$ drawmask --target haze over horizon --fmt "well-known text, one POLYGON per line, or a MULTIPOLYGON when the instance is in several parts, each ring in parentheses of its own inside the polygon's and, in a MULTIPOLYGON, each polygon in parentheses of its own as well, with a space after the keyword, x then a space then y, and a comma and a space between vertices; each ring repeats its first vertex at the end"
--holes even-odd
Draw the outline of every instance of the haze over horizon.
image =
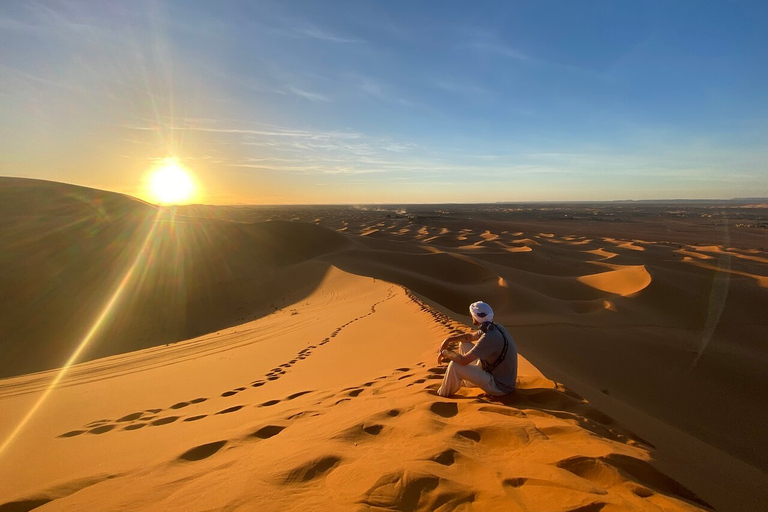
POLYGON ((51 180, 125 193, 153 201, 147 185, 150 171, 172 158, 193 177, 198 193, 184 202, 215 204, 372 204, 695 199, 724 199, 768 196, 768 36, 762 28, 768 9, 761 2, 682 2, 629 5, 618 2, 493 2, 471 7, 460 3, 394 2, 226 2, 32 2, 10 1, 0 4, 0 174, 51 180))

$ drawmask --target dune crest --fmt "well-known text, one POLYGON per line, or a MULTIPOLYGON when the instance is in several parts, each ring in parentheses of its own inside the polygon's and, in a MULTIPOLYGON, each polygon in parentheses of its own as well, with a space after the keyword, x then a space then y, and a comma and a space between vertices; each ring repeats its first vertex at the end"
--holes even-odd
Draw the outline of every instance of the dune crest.
POLYGON ((578 281, 599 290, 618 295, 627 296, 635 294, 649 286, 652 280, 651 276, 644 265, 621 267, 605 272, 578 277, 578 281))
MULTIPOLYGON (((760 217, 734 205, 675 206, 673 212, 663 205, 463 205, 391 207, 275 207, 194 205, 161 209, 122 195, 50 182, 0 178, 3 249, 0 253, 0 379, 0 397, 3 414, 15 418, 51 384, 52 370, 66 360, 93 325, 150 233, 155 234, 133 278, 124 284, 122 297, 84 353, 52 395, 51 410, 29 424, 32 437, 20 436, 11 467, 25 468, 31 453, 51 453, 49 461, 80 457, 84 465, 63 476, 47 463, 13 474, 15 494, 0 492, 7 508, 65 508, 70 495, 92 481, 98 493, 104 482, 154 462, 188 469, 218 462, 241 449, 241 437, 259 444, 255 454, 286 437, 300 421, 311 420, 310 436, 325 429, 332 444, 272 466, 249 468, 270 476, 270 485, 307 488, 362 469, 355 452, 337 444, 387 440, 407 411, 424 406, 429 421, 452 422, 467 418, 467 425, 457 425, 456 438, 495 448, 509 444, 519 451, 534 430, 509 426, 516 433, 504 441, 507 430, 481 434, 474 414, 521 417, 519 404, 484 403, 472 410, 470 397, 448 403, 429 394, 440 375, 430 370, 435 340, 466 329, 467 304, 479 299, 492 303, 498 318, 515 335, 520 352, 658 445, 658 465, 722 510, 752 510, 766 502, 768 451, 763 432, 768 424, 764 306, 768 297, 764 224, 760 217), (395 404, 376 417, 362 416, 355 424, 340 416, 324 427, 327 411, 364 403, 368 395, 395 404), (117 459, 96 448, 96 440, 110 450, 114 439, 143 441, 116 449, 117 459), (418 313, 402 308, 405 298, 419 305, 418 313), (400 383, 389 391, 375 386, 383 381, 400 383)), ((353 488, 343 503, 389 503, 392 507, 471 506, 486 499, 454 475, 435 472, 458 467, 472 474, 482 456, 448 442, 433 443, 436 433, 421 429, 432 449, 353 488)), ((500 481, 505 493, 521 492, 528 507, 567 474, 571 490, 606 488, 617 474, 652 474, 608 453, 579 453, 571 449, 554 463, 531 475, 511 474, 500 481)), ((583 501, 542 507, 571 510, 616 509, 615 502, 583 501)), ((648 503, 655 497, 637 478, 627 485, 648 503)), ((147 503, 136 494, 130 508, 157 506, 158 494, 149 491, 147 503)), ((537 427, 548 436, 577 434, 567 426, 537 427)), ((187 495, 194 509, 198 491, 176 488, 174 507, 187 495)), ((547 378, 526 381, 527 389, 554 387, 547 378)), ((559 393, 540 413, 568 406, 559 393)), ((225 487, 231 475, 224 471, 206 482, 225 487)), ((583 425, 607 418, 593 410, 583 425)), ((0 436, 14 426, 0 421, 0 436)), ((131 489, 132 475, 119 484, 131 489)))
MULTIPOLYGON (((502 399, 484 396, 476 389, 465 389, 453 400, 434 395, 446 367, 433 365, 435 343, 447 334, 468 329, 435 310, 401 286, 330 269, 315 292, 280 312, 184 343, 83 363, 11 447, 0 470, 0 481, 12 484, 0 490, 0 508, 26 511, 43 504, 54 509, 231 510, 302 510, 332 507, 336 510, 358 510, 362 507, 422 511, 446 508, 571 511, 609 509, 692 511, 706 509, 704 501, 650 465, 649 446, 583 399, 547 378, 521 357, 518 392, 502 399), (20 464, 35 446, 36 464, 20 464)), ((24 376, 4 381, 3 409, 15 417, 24 410, 34 378, 24 376)))

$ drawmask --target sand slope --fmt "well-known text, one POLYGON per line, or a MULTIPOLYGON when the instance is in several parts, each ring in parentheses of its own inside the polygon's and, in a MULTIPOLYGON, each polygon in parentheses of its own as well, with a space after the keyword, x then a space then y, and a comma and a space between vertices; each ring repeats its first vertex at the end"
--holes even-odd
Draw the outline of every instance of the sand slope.
MULTIPOLYGON (((652 466, 669 472, 720 510, 752 510, 768 498, 768 445, 764 440, 768 419, 768 350, 765 346, 768 262, 759 234, 710 230, 676 221, 667 225, 499 220, 410 216, 381 210, 305 207, 282 211, 265 207, 196 207, 160 210, 125 196, 49 182, 0 178, 0 333, 0 377, 20 376, 0 381, 0 436, 5 436, 52 381, 48 370, 62 365, 94 326, 98 327, 77 361, 93 361, 73 368, 33 421, 9 449, 5 474, 15 476, 11 488, 0 478, 3 502, 48 499, 58 506, 87 493, 71 493, 87 483, 127 482, 125 509, 138 466, 169 463, 190 449, 194 459, 227 441, 202 462, 213 464, 259 425, 245 412, 308 411, 305 402, 335 413, 348 397, 374 415, 383 412, 365 400, 377 381, 394 383, 377 398, 398 403, 392 409, 414 411, 431 404, 432 352, 450 325, 404 306, 381 323, 372 321, 412 290, 435 311, 462 321, 469 301, 489 300, 527 358, 625 422, 658 447, 652 466), (248 403, 227 403, 247 392, 248 403), (115 444, 104 440, 134 433, 115 444), (105 482, 98 475, 121 475, 105 482)), ((458 452, 436 480, 424 476, 422 463, 436 454, 419 454, 417 485, 387 466, 387 489, 409 489, 397 506, 409 508, 423 491, 439 501, 415 501, 421 507, 440 505, 437 489, 448 478, 457 504, 470 503, 455 469, 488 475, 460 445, 447 444, 439 430, 405 422, 425 446, 458 452)), ((345 419, 336 416, 330 424, 306 423, 331 437, 316 441, 326 447, 315 453, 324 461, 308 473, 329 476, 346 465, 366 473, 353 454, 334 446, 345 419)), ((648 453, 610 452, 563 452, 562 457, 592 457, 596 473, 636 475, 609 453, 648 459, 648 453)), ((454 426, 460 421, 490 417, 482 402, 458 401, 462 413, 445 419, 430 410, 422 419, 454 426)), ((546 408, 584 428, 592 415, 559 398, 546 408)), ((534 510, 527 497, 537 486, 503 485, 505 496, 534 510)), ((401 437, 387 436, 384 421, 367 416, 359 421, 383 426, 374 440, 397 452, 401 437)), ((614 500, 544 508, 594 510, 618 506, 614 500)), ((483 492, 472 499, 490 506, 491 477, 470 484, 483 492)), ((646 484, 662 495, 690 496, 671 484, 646 484)), ((185 494, 202 499, 167 482, 169 503, 185 494)), ((342 503, 361 503, 375 482, 342 503)), ((162 492, 149 481, 139 486, 156 500, 162 492)), ((253 471, 273 475, 276 458, 253 471)), ((619 428, 600 419, 599 435, 616 442, 602 427, 619 428)), ((279 428, 289 415, 268 417, 279 428)), ((507 459, 492 463, 505 475, 507 459)), ((529 386, 548 390, 555 385, 538 382, 529 386)), ((485 429, 481 422, 468 424, 465 430, 485 429)), ((519 404, 500 404, 527 412, 519 404)))
MULTIPOLYGON (((0 510, 225 510, 386 509, 409 510, 694 510, 706 507, 694 494, 649 465, 649 447, 577 396, 545 377, 521 359, 520 392, 499 402, 470 390, 453 401, 433 395, 444 368, 433 366, 435 340, 463 327, 422 303, 399 285, 348 274, 331 267, 315 291, 289 308, 233 328, 182 343, 84 363, 75 368, 4 455, 0 473, 0 510)), ((18 418, 50 376, 50 372, 1 381, 0 402, 7 417, 18 418)))
MULTIPOLYGON (((81 361, 190 338, 270 313, 313 291, 326 266, 300 265, 322 254, 350 245, 343 236, 313 225, 278 222, 251 225, 205 219, 188 219, 160 212, 144 204, 115 194, 61 185, 42 187, 42 199, 17 203, 15 213, 2 218, 8 225, 0 234, 6 248, 0 255, 0 325, 4 334, 0 342, 4 357, 0 365, 0 377, 62 366, 78 341, 82 339, 136 261, 135 274, 126 283, 115 313, 106 317, 96 341, 81 355, 81 361), (98 205, 120 204, 102 215, 98 205), (39 202, 50 206, 38 215, 39 202), (82 200, 71 200, 80 193, 82 200)), ((21 187, 1 186, 0 203, 5 196, 15 198, 21 187)), ((38 186, 35 182, 23 189, 29 194, 38 186)))

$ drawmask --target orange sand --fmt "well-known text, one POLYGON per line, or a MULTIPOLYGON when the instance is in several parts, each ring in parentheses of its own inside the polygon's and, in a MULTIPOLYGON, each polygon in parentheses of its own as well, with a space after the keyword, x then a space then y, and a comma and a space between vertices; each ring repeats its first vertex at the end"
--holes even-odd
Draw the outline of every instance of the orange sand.
POLYGON ((319 509, 602 511, 707 509, 707 501, 720 510, 757 510, 768 498, 764 361, 766 252, 752 247, 701 246, 654 241, 653 231, 628 235, 567 232, 578 224, 514 223, 412 218, 361 211, 340 219, 334 209, 289 212, 290 221, 257 222, 252 216, 281 216, 244 207, 191 207, 173 215, 124 196, 59 184, 0 179, 1 266, 0 325, 3 329, 0 392, 0 510, 252 510, 319 509), (434 364, 436 345, 451 333, 467 331, 466 304, 480 298, 491 303, 521 350, 519 391, 502 400, 488 398, 472 387, 453 400, 435 396, 443 369, 434 364), (78 359, 48 395, 46 390, 111 298, 115 300, 78 359), (28 419, 24 417, 43 396, 48 396, 28 419), (135 261, 134 272, 117 287, 135 261))
MULTIPOLYGON (((701 505, 691 492, 649 465, 649 447, 586 402, 545 377, 521 357, 520 389, 516 396, 498 402, 469 389, 457 399, 442 399, 433 394, 444 368, 434 366, 435 342, 461 326, 428 308, 397 285, 355 276, 330 267, 317 289, 302 302, 255 321, 189 341, 84 363, 74 368, 4 454, 2 502, 43 504, 47 510, 211 510, 357 509, 364 507, 421 510, 464 508, 519 510, 696 510, 701 505)), ((2 404, 5 417, 19 418, 54 371, 2 381, 2 404)))

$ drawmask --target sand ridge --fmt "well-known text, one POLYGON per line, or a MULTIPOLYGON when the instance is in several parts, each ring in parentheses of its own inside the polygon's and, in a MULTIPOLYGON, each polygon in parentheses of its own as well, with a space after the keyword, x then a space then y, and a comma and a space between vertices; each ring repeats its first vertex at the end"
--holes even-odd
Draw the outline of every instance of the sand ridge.
MULTIPOLYGON (((737 228, 699 216, 690 221, 660 216, 623 220, 593 210, 586 219, 551 220, 557 208, 534 208, 536 218, 513 218, 522 208, 450 205, 410 215, 405 209, 324 207, 192 207, 162 210, 116 194, 62 185, 0 180, 3 238, 0 325, 8 335, 0 340, 2 376, 38 372, 0 380, 0 400, 15 414, 31 404, 52 379, 49 370, 61 364, 88 327, 150 231, 157 235, 143 260, 151 261, 126 288, 119 315, 110 316, 83 358, 91 362, 73 367, 46 405, 48 421, 33 427, 45 439, 74 443, 84 468, 93 468, 102 452, 85 450, 118 435, 137 434, 144 444, 127 446, 117 461, 107 463, 102 475, 122 475, 145 463, 143 452, 170 460, 187 451, 166 451, 174 439, 165 434, 185 425, 199 436, 251 411, 278 410, 312 395, 361 385, 398 368, 429 370, 436 340, 463 325, 467 303, 483 298, 493 304, 498 318, 514 333, 522 354, 575 386, 593 402, 624 404, 735 457, 724 475, 716 458, 706 461, 695 453, 666 448, 666 467, 688 477, 685 484, 722 510, 753 510, 764 486, 755 474, 768 467, 764 428, 768 423, 764 343, 766 294, 764 233, 755 227, 737 228), (442 318, 401 308, 416 295, 428 311, 440 311, 442 318), (222 403, 246 396, 246 403, 222 403)), ((91 471, 74 472, 58 483, 54 466, 26 476, 15 497, 32 499, 40 481, 71 488, 99 477, 91 471)), ((208 438, 199 450, 190 442, 188 459, 212 460, 235 444, 208 438)), ((21 436, 17 455, 52 448, 51 461, 62 444, 45 445, 21 436)), ((630 425, 668 448, 666 429, 648 430, 641 422, 630 425)), ((332 453, 318 467, 324 474, 343 467, 343 457, 332 453)), ((616 460, 594 455, 601 472, 616 460)), ((393 477, 393 488, 410 487, 393 477)), ((608 206, 618 212, 636 207, 608 206)), ((2 422, 0 435, 13 427, 2 422)))
MULTIPOLYGON (((65 510, 139 508, 144 510, 233 509, 287 510, 312 508, 429 510, 448 509, 563 510, 695 510, 707 507, 698 497, 648 464, 650 446, 561 385, 549 380, 521 358, 520 389, 514 396, 500 400, 480 395, 470 388, 451 401, 434 395, 445 368, 431 365, 423 356, 434 356, 434 339, 419 340, 382 329, 396 319, 437 338, 466 329, 400 286, 332 271, 314 295, 295 305, 293 317, 331 315, 336 323, 347 317, 319 341, 294 352, 283 351, 284 362, 271 367, 258 378, 225 388, 199 383, 197 391, 174 403, 153 402, 148 393, 133 401, 146 405, 138 410, 113 404, 114 418, 103 417, 104 402, 87 401, 97 386, 104 395, 148 378, 159 369, 150 367, 97 382, 78 381, 67 389, 83 423, 50 436, 28 431, 28 441, 52 448, 35 456, 41 466, 51 465, 20 486, 3 487, 1 506, 9 510, 65 510), (324 376, 311 364, 334 346, 365 343, 366 350, 348 354, 346 364, 358 367, 345 377, 326 364, 324 376), (319 306, 332 294, 337 313, 319 306), (88 447, 97 454, 74 456, 88 447), (411 360, 405 367, 390 363, 411 360), (128 453, 143 445, 142 453, 128 453)), ((196 362, 205 364, 209 373, 242 373, 257 358, 270 348, 257 343, 233 349, 242 356, 222 359, 217 352, 199 352, 196 362)), ((178 361, 176 377, 190 386, 197 372, 191 361, 178 361)), ((294 335, 272 328, 275 344, 294 335)), ((25 481, 18 475, 3 474, 3 482, 25 481)), ((249 322, 254 327, 271 322, 268 317, 249 322)), ((13 397, 4 398, 5 405, 13 404, 13 397)))

